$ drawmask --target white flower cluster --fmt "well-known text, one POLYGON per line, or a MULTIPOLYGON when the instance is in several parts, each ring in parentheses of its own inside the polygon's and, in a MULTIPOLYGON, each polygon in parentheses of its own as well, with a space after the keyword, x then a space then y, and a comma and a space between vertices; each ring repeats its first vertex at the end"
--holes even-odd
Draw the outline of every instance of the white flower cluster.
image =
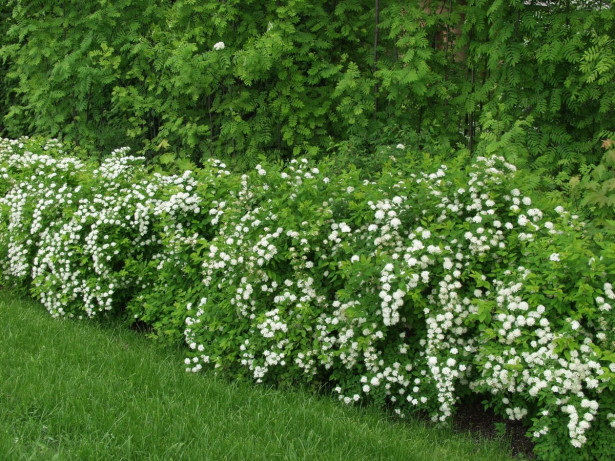
MULTIPOLYGON (((7 222, 8 254, 2 270, 6 276, 22 279, 31 276, 34 292, 53 316, 95 316, 98 312, 112 310, 118 293, 138 284, 138 276, 123 271, 123 262, 131 257, 161 246, 161 236, 153 232, 153 221, 164 215, 175 223, 181 214, 198 214, 200 198, 190 192, 198 185, 189 171, 180 176, 146 175, 142 165, 145 158, 127 156, 127 149, 117 149, 90 174, 85 163, 70 157, 56 159, 50 154, 33 154, 13 142, 3 141, 0 153, 0 162, 16 174, 26 175, 27 179, 17 182, 0 201, 0 206, 8 210, 7 222), (79 184, 80 179, 90 175, 87 184, 79 184)), ((182 227, 178 224, 166 230, 180 238, 182 227)), ((45 149, 58 149, 59 144, 55 143, 45 149)))
MULTIPOLYGON (((77 159, 69 158, 56 159, 50 155, 33 153, 25 149, 24 143, 28 139, 14 140, 1 139, 0 144, 0 162, 9 187, 0 198, 0 220, 7 223, 6 233, 2 237, 8 249, 8 254, 0 267, 6 276, 22 280, 30 276, 32 256, 40 242, 38 237, 43 227, 43 216, 50 216, 57 220, 61 217, 64 209, 72 205, 81 188, 77 185, 77 175, 84 170, 84 163, 77 159), (20 178, 15 181, 11 178, 20 178)), ((55 140, 51 140, 42 146, 44 150, 58 150, 62 146, 55 140)))
MULTIPOLYGON (((572 331, 568 334, 554 332, 545 307, 539 304, 534 310, 519 294, 523 284, 512 282, 506 283, 494 280, 498 305, 494 328, 497 340, 502 345, 497 355, 491 347, 489 353, 479 350, 477 358, 482 364, 482 377, 470 383, 473 389, 484 389, 495 395, 500 395, 503 402, 508 402, 508 395, 524 394, 532 398, 554 399, 562 412, 570 415, 569 427, 571 442, 574 446, 581 446, 586 440, 584 433, 590 426, 590 421, 594 418, 598 405, 596 401, 590 401, 585 398, 587 392, 592 392, 598 387, 603 371, 597 355, 591 347, 592 341, 586 337, 578 349, 572 349, 566 357, 560 351, 562 344, 573 340, 572 333, 580 328, 579 321, 567 319, 572 331), (524 343, 529 343, 532 351, 522 350, 524 343), (577 415, 582 411, 586 416, 580 421, 577 415)), ((520 267, 516 271, 522 281, 527 279, 532 275, 526 268, 520 267)), ((520 413, 513 408, 507 408, 506 412, 511 419, 520 419, 520 413)))

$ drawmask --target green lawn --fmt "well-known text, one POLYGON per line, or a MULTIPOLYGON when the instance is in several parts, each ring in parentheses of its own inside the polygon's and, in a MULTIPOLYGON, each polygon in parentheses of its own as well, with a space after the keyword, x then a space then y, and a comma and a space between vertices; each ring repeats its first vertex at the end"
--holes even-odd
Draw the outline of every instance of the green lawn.
POLYGON ((91 322, 59 321, 51 319, 41 306, 0 288, 0 460, 38 459, 49 460, 132 460, 149 459, 172 460, 400 460, 511 460, 509 452, 501 443, 472 440, 444 429, 435 429, 422 422, 394 422, 378 411, 348 408, 331 399, 317 397, 301 391, 279 391, 248 384, 232 384, 203 373, 195 375, 184 373, 181 351, 162 349, 140 335, 119 326, 101 326, 91 322))

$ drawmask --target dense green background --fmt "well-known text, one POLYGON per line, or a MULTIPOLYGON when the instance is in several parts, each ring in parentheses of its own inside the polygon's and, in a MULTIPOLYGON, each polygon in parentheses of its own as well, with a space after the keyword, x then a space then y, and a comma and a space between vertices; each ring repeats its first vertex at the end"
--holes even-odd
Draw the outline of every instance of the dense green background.
POLYGON ((477 152, 506 151, 511 160, 526 162, 547 178, 560 174, 563 181, 586 162, 595 163, 600 157, 600 140, 613 136, 615 96, 615 12, 612 1, 446 1, 357 0, 321 1, 279 0, 275 2, 199 0, 36 1, 6 0, 0 6, 0 129, 3 136, 17 137, 28 133, 57 136, 104 152, 125 144, 152 157, 171 152, 198 162, 207 157, 234 157, 237 165, 254 164, 262 154, 279 159, 307 153, 319 156, 335 151, 342 159, 369 166, 382 145, 401 143, 442 153, 461 146, 477 152), (222 40, 227 47, 217 52, 212 46, 222 40))

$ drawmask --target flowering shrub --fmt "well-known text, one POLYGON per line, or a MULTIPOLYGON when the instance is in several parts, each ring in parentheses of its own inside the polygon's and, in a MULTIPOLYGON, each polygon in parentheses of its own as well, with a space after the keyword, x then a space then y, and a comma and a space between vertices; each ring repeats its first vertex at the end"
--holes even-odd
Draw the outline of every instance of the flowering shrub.
POLYGON ((241 178, 228 172, 225 165, 213 160, 197 171, 174 175, 150 174, 140 159, 118 150, 98 166, 61 155, 59 144, 3 140, 0 148, 2 273, 16 282, 32 277, 32 291, 54 315, 88 315, 124 307, 131 316, 154 326, 158 335, 172 341, 183 337, 190 349, 185 366, 191 373, 207 368, 264 382, 328 383, 344 403, 367 401, 390 406, 402 417, 418 410, 428 412, 434 421, 447 421, 459 400, 473 394, 485 396, 487 405, 511 420, 525 420, 542 459, 609 459, 614 457, 615 397, 615 320, 612 307, 614 300, 615 244, 587 238, 584 222, 562 206, 546 207, 523 195, 515 167, 500 157, 460 159, 445 166, 432 159, 396 159, 371 181, 362 180, 357 171, 339 172, 331 161, 314 165, 305 160, 293 160, 286 166, 263 164, 241 178))
POLYGON ((38 237, 42 232, 60 224, 65 208, 69 208, 82 193, 82 187, 77 176, 85 171, 85 163, 75 158, 62 158, 63 151, 60 144, 55 141, 46 142, 22 140, 4 140, 0 141, 1 160, 0 165, 0 191, 4 205, 2 224, 6 230, 1 237, 3 256, 1 263, 4 276, 14 283, 19 283, 29 279, 36 248, 39 244, 38 237), (26 150, 24 142, 32 149, 43 153, 33 153, 26 150))
POLYGON ((202 280, 200 273, 201 254, 207 246, 206 242, 216 235, 220 218, 225 211, 227 203, 219 197, 231 198, 237 180, 226 168, 225 164, 215 160, 208 162, 195 173, 196 186, 192 185, 186 186, 196 196, 199 206, 184 208, 178 214, 177 209, 183 207, 182 196, 167 206, 167 212, 159 214, 153 225, 152 231, 159 237, 157 252, 150 258, 133 258, 126 263, 131 272, 138 275, 142 283, 141 290, 136 290, 126 307, 132 317, 153 326, 157 336, 172 342, 183 342, 183 331, 185 323, 187 304, 197 299, 201 290, 202 280))
POLYGON ((32 277, 32 294, 38 297, 53 316, 93 316, 120 304, 134 292, 136 286, 145 287, 139 274, 125 270, 129 261, 159 258, 162 252, 161 239, 167 234, 181 234, 180 214, 188 212, 198 212, 200 199, 189 191, 197 185, 190 172, 178 176, 148 175, 143 167, 143 158, 127 156, 126 149, 118 149, 99 165, 90 165, 69 157, 56 159, 50 151, 62 154, 55 141, 42 145, 38 142, 3 140, 1 147, 2 171, 8 180, 9 190, 2 199, 2 217, 7 229, 5 248, 8 256, 2 260, 4 277, 20 281, 32 277), (177 218, 177 224, 156 232, 155 224, 167 215, 177 218), (42 153, 30 152, 33 147, 41 148, 42 153))

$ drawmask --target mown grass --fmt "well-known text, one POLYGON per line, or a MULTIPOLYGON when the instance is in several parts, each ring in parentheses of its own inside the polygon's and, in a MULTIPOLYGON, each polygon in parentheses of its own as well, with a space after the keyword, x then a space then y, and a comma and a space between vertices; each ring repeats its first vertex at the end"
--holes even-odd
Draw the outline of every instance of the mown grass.
POLYGON ((98 325, 94 323, 51 319, 41 306, 0 288, 0 460, 65 460, 376 460, 511 460, 508 449, 501 443, 474 439, 418 421, 393 421, 376 409, 347 408, 332 399, 314 396, 302 391, 273 390, 245 383, 230 383, 203 373, 195 375, 183 372, 181 351, 160 348, 139 334, 117 325, 98 325))

